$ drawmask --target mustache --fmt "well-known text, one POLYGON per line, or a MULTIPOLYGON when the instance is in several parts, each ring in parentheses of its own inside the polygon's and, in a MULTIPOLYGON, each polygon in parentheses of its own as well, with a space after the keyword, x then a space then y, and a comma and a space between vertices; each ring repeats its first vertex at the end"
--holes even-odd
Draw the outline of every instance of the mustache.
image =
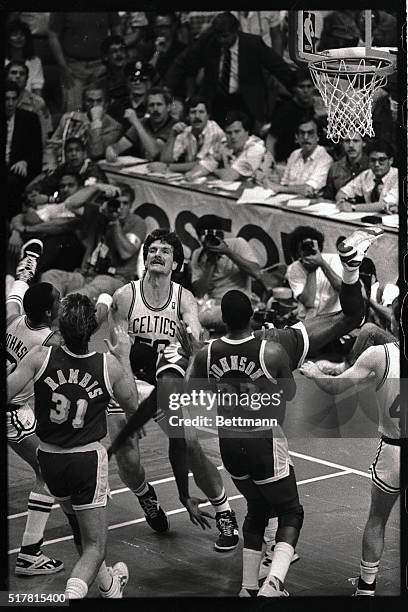
POLYGON ((163 259, 159 257, 154 257, 151 261, 152 264, 158 263, 164 265, 164 263, 165 263, 163 259))

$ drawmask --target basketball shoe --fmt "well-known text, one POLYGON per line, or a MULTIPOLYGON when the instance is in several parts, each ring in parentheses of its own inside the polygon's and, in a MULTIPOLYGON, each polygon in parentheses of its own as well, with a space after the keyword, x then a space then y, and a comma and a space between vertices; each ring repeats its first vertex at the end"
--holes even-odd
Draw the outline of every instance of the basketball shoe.
POLYGON ((38 260, 42 254, 43 250, 43 244, 41 240, 37 239, 31 239, 23 245, 21 249, 20 260, 16 268, 15 278, 28 284, 32 281, 36 273, 37 265, 38 260))
MULTIPOLYGON (((274 546, 272 546, 271 550, 265 552, 260 565, 258 580, 262 580, 266 578, 269 572, 271 565, 273 557, 274 546)), ((299 561, 300 557, 298 553, 294 551, 291 563, 292 564, 299 561)))
POLYGON ((239 532, 234 510, 227 510, 225 511, 216 513, 216 525, 220 533, 214 545, 215 551, 224 552, 232 550, 236 548, 239 542, 239 532))
POLYGON ((19 552, 16 562, 15 569, 15 575, 24 575, 28 576, 37 575, 45 575, 57 573, 63 569, 64 565, 62 561, 47 557, 40 549, 36 554, 32 555, 19 552))
POLYGON ((375 594, 376 582, 375 580, 372 584, 367 584, 360 576, 358 579, 358 583, 357 588, 353 596, 374 596, 375 594))
POLYGON ((103 591, 99 586, 99 592, 103 598, 123 598, 123 592, 129 578, 129 574, 127 566, 124 562, 118 562, 112 566, 114 567, 107 567, 108 572, 112 575, 112 582, 111 586, 108 591, 103 591))
POLYGON ((274 576, 268 578, 270 579, 266 579, 264 583, 260 589, 257 596, 260 597, 286 597, 290 594, 284 589, 283 584, 279 579, 274 576))
POLYGON ((137 497, 145 515, 146 521, 152 529, 160 533, 167 531, 169 528, 169 521, 166 514, 160 506, 154 489, 150 483, 148 483, 149 490, 143 495, 137 497))
POLYGON ((355 231, 337 246, 340 258, 345 269, 352 271, 359 267, 368 249, 372 243, 384 234, 384 230, 374 226, 355 231))
POLYGON ((238 597, 241 598, 243 598, 256 597, 258 593, 258 589, 248 589, 244 587, 242 587, 240 592, 239 593, 238 597))

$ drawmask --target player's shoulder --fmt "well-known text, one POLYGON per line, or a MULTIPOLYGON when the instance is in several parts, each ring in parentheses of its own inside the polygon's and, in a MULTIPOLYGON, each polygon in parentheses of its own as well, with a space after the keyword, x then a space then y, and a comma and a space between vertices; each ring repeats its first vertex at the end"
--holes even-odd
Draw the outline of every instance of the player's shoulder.
POLYGON ((121 287, 116 290, 113 296, 112 300, 112 308, 114 309, 119 307, 124 304, 126 305, 133 299, 134 289, 134 281, 130 281, 132 282, 127 283, 121 287))

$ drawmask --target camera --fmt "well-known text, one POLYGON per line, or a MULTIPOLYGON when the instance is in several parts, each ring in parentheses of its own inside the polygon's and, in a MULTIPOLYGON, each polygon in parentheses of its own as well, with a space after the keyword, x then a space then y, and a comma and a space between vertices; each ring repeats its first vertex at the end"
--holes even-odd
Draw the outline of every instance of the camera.
POLYGON ((120 209, 121 205, 121 202, 116 198, 111 198, 107 200, 106 201, 106 205, 109 212, 116 212, 120 209))
POLYGON ((219 236, 219 230, 211 229, 205 229, 203 233, 204 235, 204 247, 216 247, 220 245, 221 243, 221 239, 219 236))
POLYGON ((309 238, 302 241, 301 246, 304 255, 314 255, 318 252, 315 246, 315 241, 309 238))

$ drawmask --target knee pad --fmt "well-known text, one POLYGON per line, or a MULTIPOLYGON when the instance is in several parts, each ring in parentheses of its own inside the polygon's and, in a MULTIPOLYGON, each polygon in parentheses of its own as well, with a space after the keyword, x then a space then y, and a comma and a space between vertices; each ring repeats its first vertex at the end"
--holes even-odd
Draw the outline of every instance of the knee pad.
POLYGON ((303 507, 300 503, 297 507, 283 514, 278 517, 278 528, 285 527, 293 527, 300 532, 303 524, 304 516, 304 512, 303 507))
POLYGON ((79 524, 77 518, 75 514, 66 514, 67 517, 72 530, 73 534, 74 541, 77 546, 81 546, 81 537, 79 524))
POLYGON ((268 510, 267 506, 260 502, 252 501, 248 501, 248 511, 244 521, 243 527, 243 531, 245 532, 256 534, 264 534, 264 531, 269 519, 268 510))

